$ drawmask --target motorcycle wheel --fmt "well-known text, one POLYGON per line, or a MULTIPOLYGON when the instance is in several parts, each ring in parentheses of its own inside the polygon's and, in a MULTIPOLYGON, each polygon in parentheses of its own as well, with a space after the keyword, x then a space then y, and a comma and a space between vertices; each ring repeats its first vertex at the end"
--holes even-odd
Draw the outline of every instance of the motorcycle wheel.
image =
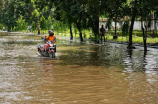
POLYGON ((38 52, 40 56, 44 56, 41 50, 38 48, 38 52))
POLYGON ((51 58, 55 58, 55 52, 54 51, 50 53, 49 54, 50 59, 51 58))

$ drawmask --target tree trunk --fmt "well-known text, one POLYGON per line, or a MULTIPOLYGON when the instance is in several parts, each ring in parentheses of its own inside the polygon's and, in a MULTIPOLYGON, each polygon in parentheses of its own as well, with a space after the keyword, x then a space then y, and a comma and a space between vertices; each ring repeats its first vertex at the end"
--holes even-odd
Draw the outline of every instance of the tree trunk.
POLYGON ((157 21, 156 17, 157 19, 155 12, 154 14, 154 34, 156 32, 155 36, 156 35, 157 37, 157 21))
POLYGON ((96 16, 94 20, 94 26, 93 27, 95 28, 92 28, 94 32, 95 38, 95 42, 98 42, 96 43, 100 42, 97 40, 101 38, 98 37, 100 37, 99 30, 99 16, 96 16))
POLYGON ((38 27, 38 34, 40 34, 40 29, 38 27))
POLYGON ((78 27, 80 37, 80 41, 83 42, 82 32, 81 28, 81 24, 80 21, 76 23, 77 25, 77 29, 78 27))
MULTIPOLYGON (((133 15, 131 20, 131 24, 129 32, 129 43, 127 48, 130 49, 136 48, 134 47, 133 46, 132 36, 133 32, 133 28, 136 15, 136 5, 135 7, 134 5, 133 11, 133 15)), ((135 0, 135 5, 137 4, 137 0, 135 0)))
POLYGON ((146 41, 147 35, 146 37, 147 33, 147 28, 146 31, 143 37, 144 45, 144 51, 147 51, 147 46, 146 41))
POLYGON ((88 18, 89 18, 91 25, 93 33, 94 31, 95 38, 95 42, 97 42, 97 36, 100 37, 97 35, 101 35, 99 33, 99 16, 94 16, 92 19, 89 15, 88 18))
POLYGON ((73 35, 72 30, 72 26, 71 23, 69 29, 70 27, 70 40, 73 40, 73 35))
POLYGON ((80 41, 83 42, 82 31, 80 27, 79 31, 80 35, 80 41))
POLYGON ((117 22, 115 18, 115 35, 116 37, 117 29, 117 22))
POLYGON ((40 33, 40 29, 39 25, 37 21, 35 21, 38 32, 39 35, 40 33))
POLYGON ((99 34, 99 16, 97 16, 95 20, 95 25, 94 23, 95 30, 95 34, 99 34))
POLYGON ((135 16, 133 16, 131 20, 131 23, 129 35, 129 41, 128 48, 131 49, 132 49, 133 42, 132 39, 133 29, 135 18, 135 16))
POLYGON ((144 51, 147 51, 146 39, 146 35, 144 34, 146 34, 144 29, 143 26, 143 21, 141 16, 141 26, 143 33, 143 39, 144 47, 144 51))

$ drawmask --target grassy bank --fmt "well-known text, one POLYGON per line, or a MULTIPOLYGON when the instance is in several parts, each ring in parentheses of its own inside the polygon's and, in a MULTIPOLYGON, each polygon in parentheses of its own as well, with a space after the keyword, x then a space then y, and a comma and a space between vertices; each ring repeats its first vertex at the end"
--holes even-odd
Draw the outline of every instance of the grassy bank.
MULTIPOLYGON (((112 37, 113 33, 114 35, 113 31, 109 33, 106 33, 105 35, 106 41, 111 41, 124 42, 128 42, 129 37, 127 36, 121 36, 121 32, 119 31, 117 32, 118 38, 119 39, 113 39, 113 35, 112 37)), ((140 32, 138 31, 133 31, 133 43, 136 43, 143 44, 143 39, 141 30, 140 32)), ((94 38, 94 35, 92 31, 93 30, 84 30, 82 31, 83 37, 84 38, 92 40, 90 39, 94 38)), ((63 31, 60 30, 56 31, 55 30, 55 35, 64 36, 70 37, 70 33, 68 29, 67 29, 63 31)), ((149 37, 148 35, 147 42, 149 44, 158 44, 158 37, 154 37, 153 39, 151 34, 149 37)), ((79 38, 79 33, 77 29, 73 29, 73 37, 75 38, 79 38)), ((46 35, 48 34, 48 30, 41 30, 41 35, 44 34, 42 35, 46 35)), ((0 32, 0 36, 4 36, 5 35, 9 33, 7 32, 3 32, 5 33, 0 32)), ((29 33, 31 32, 26 32, 26 30, 22 30, 24 31, 20 31, 24 33, 22 34, 29 33)), ((31 36, 30 34, 29 38, 33 38, 33 37, 35 38, 36 36, 31 36)), ((37 31, 33 31, 34 34, 37 34, 37 31)), ((38 35, 37 35, 37 38, 41 37, 38 35)), ((100 39, 99 36, 98 39, 100 39)))
MULTIPOLYGON (((118 35, 118 39, 113 39, 112 33, 106 33, 105 36, 106 40, 109 41, 125 42, 128 42, 129 38, 128 36, 124 36, 118 35)), ((133 34, 133 43, 136 43, 143 44, 143 40, 142 33, 140 32, 134 31, 133 34), (138 34, 140 35, 137 35, 138 34)), ((95 37, 94 36, 91 30, 84 30, 82 34, 83 34, 83 38, 90 39, 91 37, 95 37)), ((147 43, 149 44, 153 44, 158 43, 158 37, 151 38, 153 37, 151 35, 147 37, 147 43)), ((61 32, 63 31, 59 31, 54 33, 57 35, 63 36, 67 36, 70 37, 70 35, 69 31, 65 31, 61 32)), ((73 31, 73 35, 75 38, 79 38, 79 32, 76 32, 74 29, 73 31)))

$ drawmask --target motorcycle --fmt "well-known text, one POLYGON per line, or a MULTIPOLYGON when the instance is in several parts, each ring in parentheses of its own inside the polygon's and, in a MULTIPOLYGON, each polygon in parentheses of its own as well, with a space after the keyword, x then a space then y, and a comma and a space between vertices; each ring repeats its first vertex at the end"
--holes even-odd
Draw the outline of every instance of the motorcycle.
POLYGON ((41 39, 44 39, 42 40, 46 43, 45 44, 39 43, 38 45, 38 49, 37 47, 38 51, 38 54, 41 56, 46 57, 55 58, 56 46, 57 45, 53 44, 53 42, 46 39, 46 36, 45 38, 41 37, 41 39))

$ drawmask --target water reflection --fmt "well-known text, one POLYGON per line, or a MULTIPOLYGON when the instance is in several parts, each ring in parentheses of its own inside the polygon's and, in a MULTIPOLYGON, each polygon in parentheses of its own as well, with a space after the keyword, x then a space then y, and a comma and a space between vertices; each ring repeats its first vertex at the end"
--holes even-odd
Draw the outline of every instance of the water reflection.
POLYGON ((154 70, 157 72, 158 70, 155 70, 156 69, 157 61, 156 62, 157 56, 155 57, 152 56, 155 56, 155 52, 150 51, 146 52, 145 52, 141 50, 129 50, 127 51, 128 53, 127 57, 123 60, 125 64, 126 66, 127 64, 127 68, 125 68, 128 72, 139 71, 145 72, 154 70), (150 57, 150 55, 151 53, 153 55, 151 55, 152 57, 150 57))

